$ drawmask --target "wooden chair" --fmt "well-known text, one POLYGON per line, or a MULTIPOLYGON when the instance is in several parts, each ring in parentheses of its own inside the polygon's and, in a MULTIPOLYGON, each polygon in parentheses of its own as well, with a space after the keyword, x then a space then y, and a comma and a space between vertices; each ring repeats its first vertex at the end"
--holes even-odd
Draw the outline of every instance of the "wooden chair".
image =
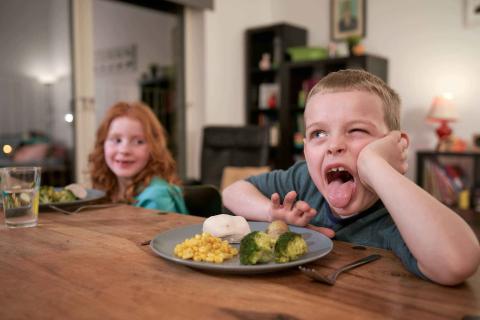
POLYGON ((266 166, 252 167, 236 167, 228 166, 224 168, 222 178, 220 189, 222 191, 231 184, 239 180, 243 180, 251 176, 258 175, 264 173, 270 172, 270 167, 266 166))

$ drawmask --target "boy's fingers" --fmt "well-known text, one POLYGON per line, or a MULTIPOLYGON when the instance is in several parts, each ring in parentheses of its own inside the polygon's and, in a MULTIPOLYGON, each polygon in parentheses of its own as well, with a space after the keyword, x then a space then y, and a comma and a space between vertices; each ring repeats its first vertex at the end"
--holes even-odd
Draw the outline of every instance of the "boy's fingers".
POLYGON ((296 197, 296 193, 295 191, 291 191, 287 193, 284 199, 284 203, 283 204, 284 208, 287 208, 288 210, 292 209, 295 202, 296 197))
POLYGON ((293 207, 292 214, 293 212, 292 218, 293 216, 294 221, 298 221, 302 219, 303 215, 304 212, 299 209, 300 208, 295 207, 294 209, 293 207))
POLYGON ((310 224, 306 226, 306 228, 319 232, 330 238, 333 238, 335 235, 335 231, 329 228, 313 226, 313 225, 310 224))
POLYGON ((304 212, 306 212, 310 210, 311 208, 309 204, 307 202, 303 201, 300 200, 295 203, 295 207, 304 212))
POLYGON ((307 203, 303 201, 300 201, 295 204, 295 206, 292 211, 295 224, 301 226, 307 225, 314 216, 316 214, 316 210, 310 207, 307 203))
POLYGON ((271 201, 273 209, 278 209, 280 206, 280 198, 278 193, 273 193, 271 197, 271 201))
POLYGON ((301 219, 302 225, 308 225, 309 221, 310 222, 314 215, 310 210, 303 212, 301 219))

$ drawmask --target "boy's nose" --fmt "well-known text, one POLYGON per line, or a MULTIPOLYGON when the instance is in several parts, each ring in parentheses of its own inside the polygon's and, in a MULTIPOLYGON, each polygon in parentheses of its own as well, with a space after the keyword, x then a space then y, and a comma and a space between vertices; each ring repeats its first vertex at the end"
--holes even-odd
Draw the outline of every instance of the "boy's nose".
POLYGON ((337 155, 343 153, 346 149, 346 147, 344 143, 339 140, 335 140, 330 143, 328 149, 328 154, 335 155, 337 155))

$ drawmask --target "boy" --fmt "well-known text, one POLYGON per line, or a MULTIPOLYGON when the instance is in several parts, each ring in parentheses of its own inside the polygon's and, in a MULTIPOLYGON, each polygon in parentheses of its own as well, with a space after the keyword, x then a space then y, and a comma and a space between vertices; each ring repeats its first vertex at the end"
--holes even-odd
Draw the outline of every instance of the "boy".
POLYGON ((305 111, 306 133, 304 140, 304 152, 306 161, 298 162, 286 171, 280 170, 236 182, 223 191, 224 205, 236 214, 252 220, 270 221, 280 219, 294 225, 305 226, 310 223, 323 233, 338 240, 393 250, 408 270, 421 277, 446 285, 454 285, 462 282, 476 271, 480 263, 480 248, 477 238, 462 218, 427 193, 403 175, 407 170, 407 158, 408 136, 400 131, 400 97, 380 79, 362 70, 344 70, 327 75, 309 93, 305 111))

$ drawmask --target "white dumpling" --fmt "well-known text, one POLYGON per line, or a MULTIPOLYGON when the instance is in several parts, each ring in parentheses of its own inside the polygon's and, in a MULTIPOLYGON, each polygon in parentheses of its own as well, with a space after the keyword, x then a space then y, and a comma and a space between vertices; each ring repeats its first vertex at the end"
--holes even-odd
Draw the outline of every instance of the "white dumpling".
POLYGON ((67 185, 65 188, 66 190, 70 190, 78 199, 85 199, 87 196, 87 191, 82 185, 74 183, 74 184, 67 185))
POLYGON ((204 221, 203 226, 203 232, 207 232, 214 236, 219 237, 225 238, 230 242, 237 242, 241 240, 245 235, 251 232, 250 227, 248 223, 244 217, 239 216, 235 216, 224 214, 219 215, 211 216, 204 221))

